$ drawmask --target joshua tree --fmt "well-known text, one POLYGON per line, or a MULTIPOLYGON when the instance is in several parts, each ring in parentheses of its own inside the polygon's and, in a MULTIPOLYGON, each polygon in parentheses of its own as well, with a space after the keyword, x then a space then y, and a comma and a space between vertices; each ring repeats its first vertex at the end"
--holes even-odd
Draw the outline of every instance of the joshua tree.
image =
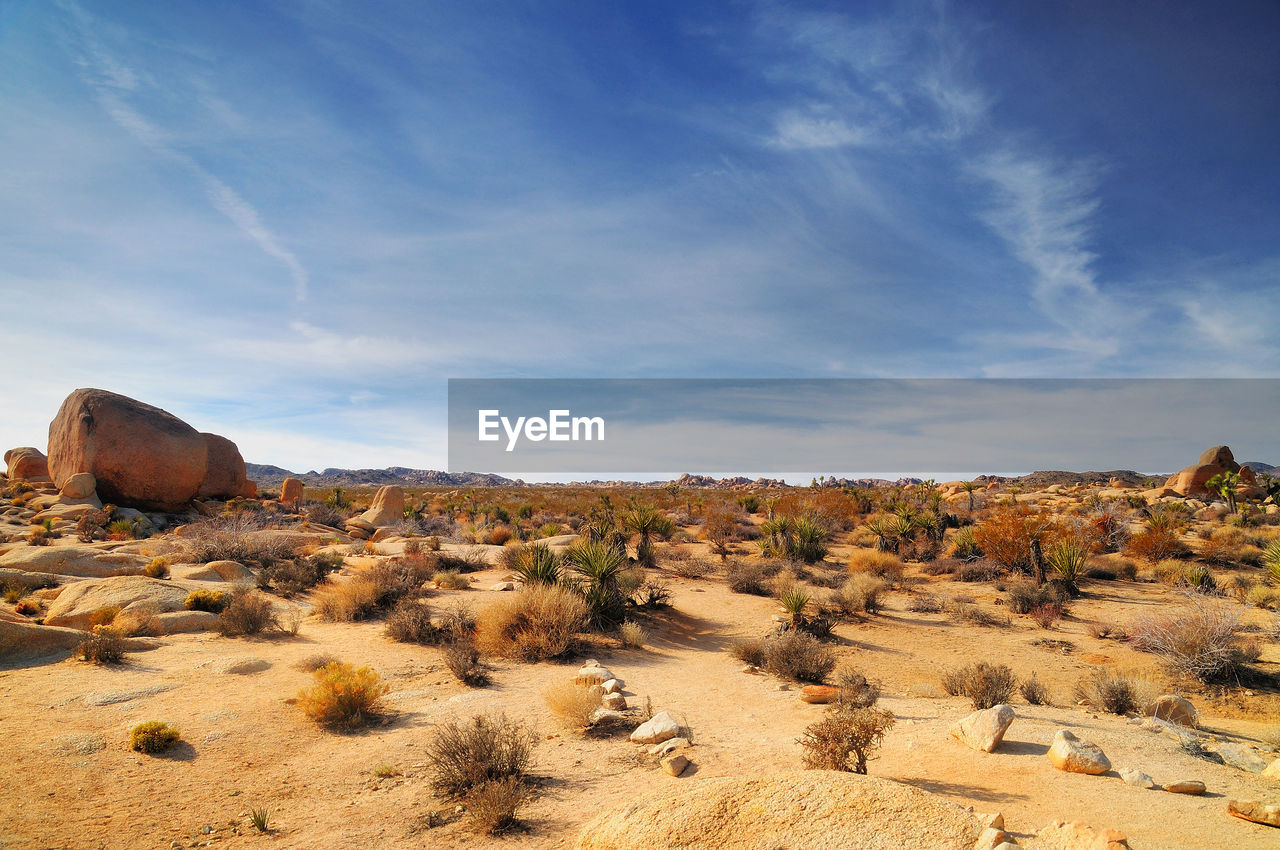
POLYGON ((1240 477, 1238 473, 1225 471, 1213 476, 1205 482, 1206 488, 1220 496, 1227 501, 1229 511, 1234 514, 1237 508, 1236 489, 1240 482, 1240 477))
POLYGON ((982 489, 982 485, 976 480, 967 481, 961 482, 960 487, 968 495, 968 510, 971 515, 974 510, 975 506, 975 499, 974 495, 975 491, 982 489))
POLYGON ((668 538, 675 532, 675 523, 664 514, 650 505, 638 505, 627 512, 623 521, 625 528, 638 536, 637 553, 637 561, 646 566, 652 566, 654 562, 652 546, 652 537, 668 538))

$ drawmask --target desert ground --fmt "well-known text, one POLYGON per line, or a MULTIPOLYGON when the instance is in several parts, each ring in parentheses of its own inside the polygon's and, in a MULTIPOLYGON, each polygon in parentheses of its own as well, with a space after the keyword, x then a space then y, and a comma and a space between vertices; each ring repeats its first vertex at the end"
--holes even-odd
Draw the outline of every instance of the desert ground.
MULTIPOLYGON (((1036 480, 890 487, 570 487, 311 491, 291 483, 246 497, 200 500, 190 512, 82 512, 89 520, 35 518, 68 501, 52 483, 6 481, 0 577, 5 586, 0 702, 7 765, 0 777, 0 847, 625 847, 648 843, 591 824, 661 792, 695 794, 670 808, 696 807, 700 782, 791 775, 805 767, 805 730, 827 717, 887 709, 894 722, 869 754, 868 773, 972 810, 973 835, 938 837, 922 819, 914 846, 1232 848, 1280 846, 1280 828, 1229 814, 1229 801, 1253 801, 1257 819, 1280 797, 1280 646, 1277 631, 1280 517, 1267 500, 1195 498, 1123 481, 1036 484, 1036 480), (564 581, 589 538, 626 552, 612 581, 624 599, 613 622, 576 621, 566 641, 515 657, 492 614, 529 598, 532 552, 547 551, 564 581), (520 779, 523 803, 497 827, 476 817, 475 797, 436 791, 432 747, 445 728, 500 713, 530 733, 533 760, 520 779), (1043 686, 1034 706, 1017 685, 995 696, 1015 717, 990 753, 951 733, 978 701, 947 693, 947 673, 981 661, 1043 686), (372 669, 385 691, 356 723, 319 722, 304 697, 331 660, 372 669), (1206 613, 1231 621, 1219 638, 1227 666, 1203 676, 1139 639, 1155 621, 1184 623, 1206 613), (748 664, 751 641, 803 633, 834 663, 814 676, 748 664), (265 600, 269 621, 251 635, 226 627, 228 612, 188 610, 195 591, 265 600), (1060 769, 1047 755, 1060 729, 1101 748, 1110 765, 1098 775, 1060 769), (628 738, 641 721, 666 711, 679 725, 675 768, 628 738), (999 534, 1041 537, 1049 566, 1045 580, 1000 563, 999 534), (460 606, 467 645, 477 647, 482 682, 465 684, 448 663, 460 606), (131 749, 131 729, 147 720, 168 723, 181 738, 161 753, 131 749), (609 670, 626 710, 589 712, 603 698, 590 661, 609 670), (851 671, 879 687, 873 710, 844 704, 851 671), (118 640, 120 660, 91 664, 79 643, 91 635, 118 640), (1194 705, 1195 719, 1148 717, 1161 695, 1178 695, 1194 705), (1088 548, 1066 594, 1060 544, 1070 537, 1088 548), (553 708, 556 685, 588 695, 589 717, 553 708), (782 522, 787 517, 811 519, 820 545, 806 551, 782 522), (819 680, 836 686, 815 704, 802 699, 819 680), (1203 782, 1203 795, 1161 790, 1180 782, 1203 782), (1101 671, 1111 690, 1081 688, 1101 671), (996 812, 1004 826, 978 836, 996 812), (311 574, 280 565, 321 564, 311 574)), ((806 846, 873 846, 839 836, 860 814, 795 827, 829 839, 806 846)), ((733 847, 789 846, 776 836, 747 834, 733 847)), ((668 846, 706 846, 687 833, 668 846)))

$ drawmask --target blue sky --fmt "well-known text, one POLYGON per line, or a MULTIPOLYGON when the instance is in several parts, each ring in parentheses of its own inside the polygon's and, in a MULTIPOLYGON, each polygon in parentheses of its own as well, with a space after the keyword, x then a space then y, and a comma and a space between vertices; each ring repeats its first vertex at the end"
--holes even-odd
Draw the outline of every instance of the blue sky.
POLYGON ((248 460, 291 467, 444 465, 446 377, 1280 377, 1280 172, 1273 147, 1280 136, 1280 9, 1273 4, 964 2, 671 4, 226 2, 0 2, 0 280, 8 364, 0 373, 0 443, 43 445, 48 421, 71 388, 94 385, 136 396, 237 441, 248 460))

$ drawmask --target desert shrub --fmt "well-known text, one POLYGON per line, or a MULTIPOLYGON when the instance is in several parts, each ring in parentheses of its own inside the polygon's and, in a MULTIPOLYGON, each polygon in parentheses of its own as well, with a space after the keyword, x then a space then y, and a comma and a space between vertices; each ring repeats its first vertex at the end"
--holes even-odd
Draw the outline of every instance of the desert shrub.
POLYGON ((49 530, 41 526, 30 528, 27 537, 27 541, 30 546, 47 546, 54 535, 50 534, 49 530))
POLYGON ((800 742, 804 749, 803 762, 806 769, 834 770, 866 774, 868 762, 894 723, 893 715, 886 710, 871 708, 838 708, 806 728, 800 742))
POLYGON ((1031 568, 1031 541, 1038 541, 1045 551, 1050 551, 1063 534, 1050 513, 1046 511, 1034 511, 1023 506, 1010 505, 998 508, 975 525, 973 531, 975 541, 986 557, 1005 569, 1026 572, 1031 568))
POLYGON ((899 557, 891 553, 878 551, 874 549, 861 549, 855 549, 850 555, 847 563, 849 572, 870 574, 892 582, 900 581, 905 571, 905 566, 899 557))
POLYGON ((1245 592, 1243 601, 1247 604, 1255 607, 1267 609, 1275 609, 1280 606, 1280 589, 1263 585, 1254 585, 1245 592))
POLYGON ((1084 702, 1096 709, 1123 716, 1137 712, 1144 702, 1142 685, 1130 677, 1120 674, 1098 669, 1078 680, 1073 691, 1074 698, 1079 702, 1084 702))
POLYGON ((456 570, 446 570, 437 572, 433 574, 432 581, 438 588, 449 590, 463 590, 469 588, 470 584, 469 580, 456 570))
POLYGON ((955 622, 986 627, 1008 625, 1008 618, 1002 619, 976 604, 957 600, 953 600, 948 604, 947 608, 950 619, 955 622))
POLYGON ((571 728, 584 729, 592 725, 592 718, 596 710, 601 707, 601 695, 598 688, 581 686, 570 679, 553 685, 543 691, 543 698, 554 715, 571 728))
POLYGON ((835 683, 840 690, 839 702, 841 706, 852 708, 866 708, 875 704, 880 696, 880 687, 877 683, 869 682, 864 675, 854 669, 845 669, 836 674, 835 683))
POLYGON ((192 562, 205 563, 222 560, 232 560, 252 567, 269 568, 278 561, 293 559, 298 544, 284 535, 252 534, 263 530, 263 519, 256 513, 243 512, 207 519, 188 525, 182 541, 186 549, 186 555, 192 562))
POLYGON ((343 567, 343 556, 335 552, 324 552, 305 557, 284 558, 276 560, 269 566, 262 568, 258 574, 257 582, 260 589, 271 589, 285 596, 303 592, 325 581, 328 574, 343 567))
POLYGON ((826 543, 829 533, 825 526, 813 516, 782 516, 767 521, 760 526, 762 536, 760 541, 761 551, 766 557, 791 559, 807 563, 814 563, 825 558, 828 551, 826 543))
POLYGON ((298 705, 307 716, 325 725, 347 728, 354 728, 366 724, 380 712, 382 698, 389 689, 376 672, 366 666, 355 668, 350 664, 334 661, 314 671, 315 685, 298 693, 298 705))
POLYGON ((743 638, 733 642, 730 647, 731 653, 739 660, 745 663, 762 669, 766 663, 766 638, 743 638))
POLYGON ((1096 566, 1092 567, 1088 567, 1084 572, 1085 577, 1093 580, 1104 581, 1115 581, 1118 576, 1115 570, 1105 567, 1096 566))
POLYGON ((963 563, 957 567, 954 573, 957 579, 965 583, 983 582, 995 579, 999 573, 997 565, 987 560, 981 559, 976 561, 963 563))
POLYGON ((1087 631, 1090 636, 1102 640, 1108 639, 1119 640, 1123 640, 1127 639, 1127 633, 1121 628, 1114 623, 1107 621, 1092 621, 1087 624, 1087 631))
POLYGON ((1072 538, 1065 538, 1057 541, 1047 552, 1045 558, 1047 567, 1058 581, 1064 584, 1067 589, 1074 592, 1078 581, 1082 574, 1089 555, 1088 547, 1080 541, 1072 538))
POLYGON ((669 560, 665 566, 676 576, 687 579, 697 579, 704 578, 715 572, 715 567, 711 563, 690 557, 669 560))
POLYGON ((439 643, 442 638, 442 630, 433 624, 430 610, 417 599, 402 599, 388 615, 385 626, 385 632, 387 636, 399 642, 432 645, 439 643))
POLYGON ((1025 701, 1031 705, 1051 705, 1051 700, 1048 689, 1043 683, 1039 681, 1034 671, 1031 676, 1020 683, 1019 691, 1025 701))
POLYGON ((445 643, 445 662, 451 673, 461 682, 471 687, 482 687, 490 682, 489 669, 482 660, 480 652, 469 637, 457 636, 445 643))
POLYGON ((1060 604, 1065 601, 1066 596, 1060 585, 1049 583, 1037 585, 1033 582, 1025 580, 1014 580, 1008 585, 1006 596, 1006 603, 1010 610, 1018 614, 1029 614, 1035 607, 1047 604, 1060 604))
POLYGON ((147 721, 136 725, 130 730, 130 748, 135 751, 148 754, 154 754, 166 751, 181 740, 181 736, 178 730, 161 721, 147 721))
POLYGON ((512 565, 508 567, 528 586, 539 585, 555 585, 561 581, 561 572, 559 558, 546 544, 535 543, 515 547, 512 565))
POLYGON ((945 604, 943 599, 933 594, 925 594, 913 595, 907 603, 907 607, 910 612, 917 613, 941 613, 945 608, 945 604))
POLYGON ((1153 528, 1149 527, 1134 535, 1124 547, 1126 555, 1153 563, 1168 559, 1186 556, 1189 552, 1176 531, 1171 528, 1159 527, 1153 528))
POLYGON ((361 575, 342 582, 329 582, 317 588, 311 597, 315 612, 324 620, 332 622, 349 622, 366 619, 374 616, 379 610, 380 587, 374 580, 366 576, 361 575))
POLYGON ((506 832, 518 825, 518 812, 528 801, 532 794, 530 788, 519 777, 509 777, 501 779, 486 781, 466 794, 465 803, 471 829, 478 834, 493 836, 506 832))
POLYGON ((577 594, 559 587, 538 586, 523 589, 495 601, 481 611, 476 623, 476 638, 479 648, 489 655, 524 661, 538 661, 561 656, 569 649, 574 635, 586 626, 587 606, 577 594))
POLYGON ((163 579, 169 577, 169 566, 167 560, 161 557, 157 557, 147 564, 143 571, 144 576, 155 579, 163 579))
POLYGON ((220 612, 217 627, 222 636, 253 636, 269 629, 278 629, 280 625, 272 603, 268 598, 254 591, 244 589, 233 592, 227 600, 224 609, 220 612))
POLYGON ((88 619, 88 624, 91 630, 101 626, 111 626, 120 612, 120 607, 115 605, 110 605, 98 609, 92 612, 88 619))
POLYGON ((124 637, 119 630, 106 626, 95 626, 78 648, 78 652, 83 660, 95 664, 111 664, 118 663, 123 660, 125 647, 124 637))
POLYGON ((1188 564, 1182 574, 1180 582, 1193 590, 1203 593, 1211 593, 1216 590, 1217 584, 1210 569, 1202 564, 1188 564))
POLYGON ((1270 543, 1264 551, 1260 562, 1266 571, 1267 580, 1274 585, 1280 585, 1280 538, 1270 543))
POLYGON ((671 590, 665 583, 646 581, 630 594, 627 602, 639 608, 648 609, 667 607, 671 604, 671 590))
POLYGON ((944 674, 941 684, 947 693, 954 696, 966 696, 971 700, 974 708, 980 710, 1008 702, 1017 683, 1017 679, 1008 665, 992 665, 985 662, 976 662, 944 674))
POLYGON ((40 613, 40 606, 36 603, 29 600, 21 600, 15 606, 15 613, 21 616, 34 617, 40 613))
POLYGON ((460 797, 490 781, 512 778, 520 779, 526 776, 532 764, 534 746, 537 738, 532 730, 502 714, 492 715, 475 715, 468 723, 450 719, 439 725, 427 746, 426 757, 432 789, 441 796, 460 797))
POLYGON ((304 514, 308 522, 337 529, 341 529, 347 517, 347 512, 325 502, 312 502, 307 507, 304 514))
POLYGON ((832 649, 808 633, 801 631, 788 631, 764 640, 764 668, 774 675, 799 682, 821 683, 835 667, 836 657, 832 649))
POLYGON ((1028 613, 1032 620, 1042 629, 1049 629, 1067 613, 1061 603, 1047 602, 1035 606, 1028 613))
POLYGON ((781 593, 779 600, 784 612, 789 616, 792 627, 798 626, 804 619, 804 613, 810 601, 810 594, 798 586, 792 586, 781 593))
POLYGON ((313 673, 331 663, 335 662, 337 659, 330 655, 325 653, 315 653, 301 659, 293 665, 295 669, 305 672, 313 673))
POLYGON ((1220 681, 1234 677, 1247 659, 1237 638, 1240 627, 1241 609, 1204 599, 1196 599, 1180 611, 1142 617, 1129 628, 1130 642, 1135 649, 1156 654, 1172 672, 1191 676, 1205 682, 1220 681))
POLYGON ((504 545, 512 538, 513 532, 510 526, 503 524, 499 524, 490 529, 487 536, 487 542, 491 545, 504 545))
POLYGON ((771 593, 769 572, 765 567, 755 562, 743 561, 731 561, 726 568, 726 577, 730 588, 733 592, 761 596, 767 596, 771 593))
POLYGON ((647 630, 638 623, 632 621, 628 621, 623 623, 619 630, 619 637, 624 647, 633 648, 644 648, 648 642, 649 634, 647 630))
POLYGON ((963 561, 974 561, 983 556, 983 552, 978 544, 972 527, 964 527, 957 531, 952 538, 949 557, 963 561))
POLYGON ((220 591, 200 590, 190 592, 184 601, 185 610, 202 611, 217 614, 222 612, 226 608, 228 601, 227 594, 220 591))
POLYGON ((887 584, 881 579, 871 574, 859 574, 853 576, 838 589, 828 596, 828 603, 838 612, 846 615, 862 613, 875 614, 880 610, 880 597, 887 589, 887 584))
POLYGON ((439 551, 434 555, 437 568, 443 571, 455 571, 459 573, 467 573, 487 570, 490 566, 483 550, 478 548, 471 548, 461 551, 439 551))

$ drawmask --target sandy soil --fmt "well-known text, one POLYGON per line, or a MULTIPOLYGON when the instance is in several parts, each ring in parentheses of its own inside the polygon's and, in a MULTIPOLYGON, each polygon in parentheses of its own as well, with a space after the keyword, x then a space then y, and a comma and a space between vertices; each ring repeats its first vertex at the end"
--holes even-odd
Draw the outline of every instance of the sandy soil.
MULTIPOLYGON (((329 624, 308 618, 298 636, 258 641, 194 635, 168 637, 116 668, 67 662, 0 671, 0 717, 6 764, 0 775, 0 846, 13 848, 338 847, 571 847, 584 821, 645 791, 702 776, 753 775, 800 764, 799 735, 824 709, 801 703, 796 689, 768 676, 746 674, 727 649, 735 637, 764 633, 778 609, 772 600, 732 594, 720 580, 665 578, 673 589, 673 607, 651 621, 652 641, 646 650, 592 647, 591 654, 626 680, 629 702, 672 711, 694 728, 693 769, 676 780, 640 758, 624 737, 586 737, 558 726, 539 695, 549 682, 572 676, 579 663, 524 665, 497 662, 492 687, 471 691, 453 680, 436 649, 395 643, 382 635, 382 623, 329 624), (429 828, 428 814, 452 809, 427 791, 423 751, 434 724, 497 709, 535 724, 542 738, 536 756, 542 791, 526 812, 526 832, 479 841, 459 819, 429 828), (290 700, 311 678, 293 665, 318 652, 374 667, 391 685, 387 723, 353 734, 334 734, 308 721, 290 700), (130 726, 154 718, 179 726, 185 741, 174 753, 149 758, 126 749, 130 726), (248 675, 218 673, 210 663, 239 658, 263 659, 270 667, 248 675), (248 821, 251 807, 271 810, 271 832, 258 835, 248 821), (400 775, 378 779, 374 769, 393 766, 400 775)), ((885 685, 883 703, 898 719, 870 773, 918 786, 981 811, 1000 811, 1020 841, 1056 818, 1121 829, 1135 848, 1234 848, 1280 846, 1280 831, 1227 816, 1226 797, 1277 800, 1280 783, 1185 755, 1171 738, 1069 704, 1072 684, 1095 663, 1153 671, 1152 659, 1085 633, 1084 619, 1105 617, 1121 622, 1172 597, 1162 585, 1096 582, 1059 627, 1046 632, 1017 617, 1005 628, 952 625, 944 616, 908 613, 904 594, 891 594, 884 614, 837 629, 841 657, 885 685), (1061 707, 1016 706, 1018 717, 996 754, 976 753, 948 736, 948 726, 971 710, 963 698, 910 696, 946 669, 976 659, 1005 662, 1023 676, 1035 669, 1061 707), (1139 767, 1160 782, 1194 777, 1207 783, 1210 794, 1197 798, 1129 787, 1113 774, 1099 777, 1060 773, 1043 756, 1054 733, 1066 726, 1103 747, 1116 767, 1139 767), (1043 637, 1073 642, 1070 654, 1033 644, 1043 637)), ((1255 718, 1280 707, 1274 694, 1260 694, 1205 719, 1215 736, 1256 742, 1272 727, 1255 718)), ((989 607, 997 594, 990 586, 934 581, 930 591, 974 596, 989 607)), ((436 594, 436 606, 461 598, 478 607, 496 593, 472 590, 436 594)), ((503 576, 493 571, 476 574, 476 587, 486 587, 503 576)), ((1263 660, 1280 661, 1273 643, 1263 660)), ((1211 714, 1208 696, 1192 695, 1211 714)))

